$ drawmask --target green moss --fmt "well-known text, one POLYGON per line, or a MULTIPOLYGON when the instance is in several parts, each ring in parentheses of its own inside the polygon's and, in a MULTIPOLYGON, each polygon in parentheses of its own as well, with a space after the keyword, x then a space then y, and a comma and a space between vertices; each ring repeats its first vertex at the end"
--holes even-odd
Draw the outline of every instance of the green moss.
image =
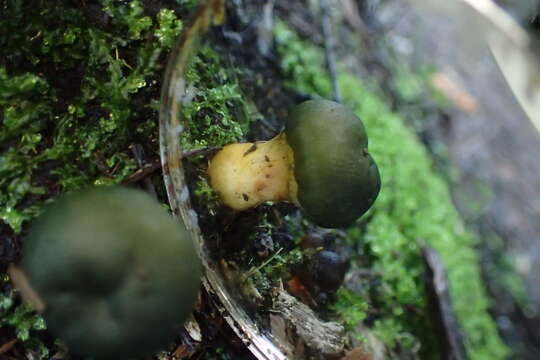
POLYGON ((41 330, 45 329, 45 324, 42 318, 35 316, 35 313, 26 305, 15 307, 12 298, 8 297, 2 297, 0 300, 0 325, 8 325, 16 327, 16 334, 19 339, 26 342, 30 337, 30 330, 41 330))
MULTIPOLYGON (((464 229, 462 222, 451 200, 446 183, 432 169, 432 161, 417 138, 404 124, 400 116, 392 112, 378 95, 379 91, 364 84, 353 74, 340 70, 339 80, 345 104, 351 107, 366 125, 370 141, 370 151, 380 168, 383 185, 364 233, 360 227, 349 229, 349 242, 365 242, 367 258, 374 272, 380 275, 381 284, 371 289, 369 298, 358 299, 359 305, 369 301, 377 314, 374 328, 379 337, 389 345, 412 348, 419 344, 423 355, 429 358, 436 357, 436 349, 427 308, 423 277, 425 272, 420 251, 423 241, 440 252, 448 269, 451 297, 460 324, 466 335, 466 348, 471 359, 503 359, 508 352, 498 335, 495 323, 488 313, 489 301, 482 283, 478 261, 474 249, 476 238, 464 229)), ((284 72, 289 76, 290 86, 315 96, 329 96, 330 82, 325 73, 321 51, 309 44, 299 40, 297 36, 280 22, 275 31, 284 72)), ((346 305, 346 297, 340 293, 337 309, 348 323, 360 317, 355 309, 352 314, 346 311, 355 307, 346 305)))
MULTIPOLYGON (((40 341, 32 337, 33 332, 45 329, 45 324, 42 318, 36 315, 35 312, 26 305, 16 303, 11 295, 12 294, 0 294, 0 327, 5 328, 11 327, 15 329, 15 334, 20 341, 24 342, 27 349, 33 351, 38 356, 45 359, 49 354, 49 349, 40 341)), ((4 278, 1 285, 5 282, 4 278)))
POLYGON ((357 325, 366 319, 369 306, 365 296, 362 296, 351 290, 341 287, 337 293, 337 301, 331 305, 331 309, 341 316, 345 325, 349 331, 354 331, 357 325))
POLYGON ((176 14, 172 10, 168 9, 161 9, 157 16, 157 20, 159 24, 159 28, 155 32, 156 37, 164 47, 171 48, 180 32, 183 24, 181 20, 177 18, 176 14))
POLYGON ((193 101, 185 104, 183 108, 187 129, 183 132, 181 142, 183 149, 187 150, 197 148, 220 146, 240 141, 247 131, 250 119, 246 115, 245 107, 242 94, 235 74, 235 70, 225 66, 219 55, 209 45, 203 45, 191 62, 186 77, 188 84, 188 91, 193 92, 193 101))
POLYGON ((36 215, 48 189, 37 184, 55 179, 58 193, 94 184, 111 184, 120 182, 136 168, 129 147, 138 137, 156 137, 156 126, 149 123, 148 116, 155 125, 158 117, 151 104, 158 101, 155 73, 163 67, 160 55, 169 49, 181 26, 181 22, 171 10, 163 9, 155 20, 145 15, 140 1, 132 1, 124 5, 111 1, 102 1, 102 15, 111 18, 105 32, 80 10, 66 5, 54 10, 41 1, 38 5, 21 7, 21 1, 10 0, 5 7, 7 15, 1 25, 10 36, 2 38, 3 49, 8 56, 0 63, 0 101, 4 126, 0 130, 1 144, 9 144, 0 161, 0 203, 7 204, 0 209, 0 217, 16 232, 20 232, 24 223, 36 215), (148 103, 142 104, 135 102, 137 96, 148 103), (67 76, 73 84, 68 84, 62 78, 67 76), (26 24, 22 29, 18 26, 22 21, 26 24))

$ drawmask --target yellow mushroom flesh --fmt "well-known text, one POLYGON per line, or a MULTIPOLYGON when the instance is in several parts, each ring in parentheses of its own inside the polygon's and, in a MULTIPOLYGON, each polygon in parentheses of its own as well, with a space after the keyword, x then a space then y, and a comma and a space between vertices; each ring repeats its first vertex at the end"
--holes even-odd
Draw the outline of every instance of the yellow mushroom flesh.
POLYGON ((286 135, 283 133, 270 140, 251 143, 241 143, 227 145, 210 160, 208 170, 211 186, 219 195, 224 204, 235 210, 242 211, 268 201, 289 201, 298 205, 297 196, 297 185, 294 175, 294 159, 293 152, 286 140, 286 135))

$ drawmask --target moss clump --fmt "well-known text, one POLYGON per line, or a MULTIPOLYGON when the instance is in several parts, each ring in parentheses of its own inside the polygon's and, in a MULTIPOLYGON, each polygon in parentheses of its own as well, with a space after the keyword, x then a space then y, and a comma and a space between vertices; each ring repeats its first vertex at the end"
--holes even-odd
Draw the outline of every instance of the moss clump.
POLYGON ((53 7, 42 1, 34 1, 31 5, 18 0, 8 0, 1 6, 5 15, 0 20, 0 25, 4 30, 0 40, 4 54, 0 61, 0 104, 2 108, 3 125, 0 129, 0 141, 3 153, 0 168, 0 217, 14 232, 20 232, 23 224, 39 212, 39 205, 51 194, 79 188, 91 184, 110 184, 119 182, 136 168, 129 148, 132 142, 157 142, 157 114, 154 108, 159 96, 157 84, 166 54, 183 24, 171 9, 162 9, 153 17, 148 16, 140 0, 123 3, 106 0, 97 5, 79 7, 63 4, 53 7))
MULTIPOLYGON (((379 274, 381 284, 370 289, 370 296, 366 295, 376 316, 373 317, 375 331, 389 346, 411 348, 420 344, 422 355, 429 358, 436 357, 436 349, 431 347, 436 343, 431 331, 423 280, 424 269, 420 249, 423 240, 440 252, 448 269, 451 296, 459 322, 465 333, 467 353, 473 359, 503 359, 508 351, 500 339, 494 322, 488 312, 489 301, 482 283, 478 261, 474 251, 475 237, 463 228, 462 222, 451 200, 446 183, 433 171, 429 156, 414 134, 404 125, 401 118, 390 110, 376 93, 358 80, 353 74, 340 70, 339 79, 344 101, 363 120, 370 137, 370 151, 377 160, 381 173, 382 191, 371 213, 371 218, 365 231, 360 226, 350 229, 348 236, 351 243, 365 241, 367 258, 374 272, 379 274)), ((290 79, 290 86, 316 96, 329 96, 330 80, 323 76, 324 64, 321 51, 308 43, 303 42, 281 22, 275 28, 283 69, 290 79)), ((344 318, 346 322, 351 322, 346 308, 353 309, 341 292, 336 309, 344 318)), ((356 310, 352 313, 357 319, 361 319, 356 310)))
POLYGON ((235 70, 227 67, 216 51, 206 44, 202 46, 197 54, 192 60, 186 75, 188 91, 193 94, 193 100, 183 106, 183 110, 187 128, 182 134, 181 144, 184 151, 196 148, 219 146, 239 141, 245 134, 248 128, 249 120, 245 113, 243 97, 235 75, 235 70))

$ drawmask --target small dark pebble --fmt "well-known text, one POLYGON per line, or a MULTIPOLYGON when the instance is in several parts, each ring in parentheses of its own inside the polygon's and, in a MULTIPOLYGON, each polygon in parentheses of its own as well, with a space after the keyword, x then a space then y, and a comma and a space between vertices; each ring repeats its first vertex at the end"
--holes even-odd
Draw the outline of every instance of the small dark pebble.
POLYGON ((314 255, 303 263, 292 270, 300 279, 313 295, 317 295, 323 292, 332 293, 336 291, 342 285, 345 275, 349 268, 349 256, 330 250, 322 250, 314 255))

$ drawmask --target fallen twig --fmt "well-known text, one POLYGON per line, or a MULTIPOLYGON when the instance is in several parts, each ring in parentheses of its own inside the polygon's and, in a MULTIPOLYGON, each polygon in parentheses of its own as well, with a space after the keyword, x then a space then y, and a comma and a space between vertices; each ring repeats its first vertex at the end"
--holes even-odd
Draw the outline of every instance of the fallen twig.
POLYGON ((442 72, 436 72, 431 78, 431 84, 446 97, 451 101, 461 110, 467 113, 474 113, 478 108, 478 102, 466 89, 461 86, 449 76, 442 72))
POLYGON ((135 183, 145 178, 161 167, 161 163, 159 159, 156 159, 140 168, 123 181, 124 184, 130 184, 135 183))
MULTIPOLYGON (((140 181, 144 179, 151 174, 157 170, 161 168, 161 163, 159 159, 154 160, 146 163, 123 181, 123 184, 132 184, 140 181)), ((194 150, 186 151, 182 153, 182 157, 191 157, 199 155, 203 155, 211 153, 217 151, 222 147, 210 147, 208 148, 198 149, 194 150)))
POLYGON ((263 5, 262 10, 262 14, 260 20, 257 25, 257 46, 260 53, 264 56, 268 56, 271 50, 273 35, 272 28, 273 30, 273 14, 274 4, 275 0, 269 0, 263 5))
POLYGON ((17 343, 17 339, 13 339, 0 346, 0 355, 3 355, 10 351, 15 345, 17 343))
POLYGON ((462 360, 466 359, 465 350, 461 332, 458 325, 456 317, 451 304, 449 293, 447 274, 442 259, 436 250, 430 247, 425 246, 422 253, 428 270, 427 288, 428 298, 433 311, 435 323, 434 326, 439 330, 441 339, 443 344, 442 353, 446 355, 445 359, 452 360, 462 360))
POLYGON ((281 316, 285 321, 288 327, 294 329, 299 338, 313 351, 322 355, 323 358, 335 358, 343 355, 344 345, 344 327, 340 324, 333 322, 326 322, 319 319, 313 310, 282 289, 275 295, 273 309, 269 310, 274 314, 281 316))
POLYGON ((10 263, 7 272, 11 280, 15 286, 19 291, 23 299, 30 304, 31 307, 39 313, 43 313, 46 308, 46 304, 44 301, 36 291, 31 285, 29 280, 24 271, 20 267, 10 263))
POLYGON ((327 0, 319 0, 319 3, 321 11, 321 18, 324 40, 325 54, 327 67, 331 78, 332 85, 333 99, 338 102, 341 102, 341 95, 337 78, 335 54, 334 49, 334 42, 331 25, 330 14, 330 7, 327 0))
POLYGON ((281 248, 273 254, 270 258, 265 261, 259 266, 248 271, 244 276, 244 278, 248 278, 261 269, 267 265, 271 262, 280 254, 283 249, 284 248, 281 248))
MULTIPOLYGON (((137 162, 140 168, 143 168, 146 162, 144 151, 143 147, 139 144, 133 143, 132 146, 132 151, 137 162)), ((145 177, 142 179, 146 188, 146 191, 155 199, 157 199, 157 193, 155 188, 152 182, 149 178, 145 177)))

